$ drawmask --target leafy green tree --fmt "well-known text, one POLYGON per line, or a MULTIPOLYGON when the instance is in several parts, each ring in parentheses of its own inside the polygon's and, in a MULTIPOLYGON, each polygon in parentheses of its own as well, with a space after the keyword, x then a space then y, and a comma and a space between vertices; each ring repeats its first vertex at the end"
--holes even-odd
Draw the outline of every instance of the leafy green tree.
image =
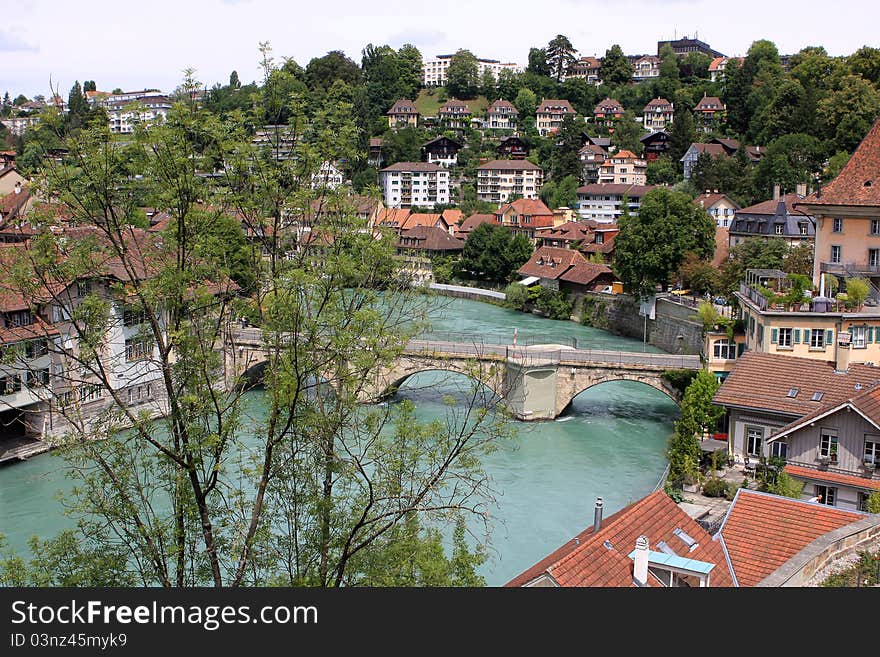
POLYGON ((872 83, 878 88, 880 88, 880 49, 868 46, 863 46, 847 58, 847 62, 853 74, 860 76, 864 79, 872 83))
POLYGON ((697 434, 703 435, 714 430, 717 422, 724 413, 724 409, 711 403, 720 385, 718 379, 711 373, 706 370, 700 370, 686 390, 682 404, 682 416, 687 415, 697 427, 697 434))
POLYGON ((565 80, 559 88, 559 97, 570 102, 577 113, 583 116, 590 116, 599 99, 597 96, 597 88, 593 85, 587 82, 584 78, 570 77, 565 80))
POLYGON ((600 73, 600 78, 604 84, 618 86, 627 84, 631 81, 633 72, 629 61, 618 44, 614 44, 607 50, 601 62, 600 73))
POLYGON ((528 63, 526 72, 535 76, 546 77, 550 77, 552 73, 551 67, 548 63, 548 58, 546 49, 534 48, 529 49, 528 58, 528 63))
POLYGON ((448 68, 446 89, 452 97, 463 99, 474 99, 478 93, 480 86, 478 63, 476 56, 468 50, 459 50, 453 55, 448 68))
POLYGON ((822 180, 827 183, 834 179, 841 171, 848 161, 851 155, 848 151, 838 151, 830 158, 826 167, 823 169, 822 180))
POLYGON ((515 282, 510 284, 504 289, 505 297, 504 305, 512 309, 520 311, 524 311, 529 299, 529 288, 519 283, 515 282))
POLYGON ((413 99, 417 96, 418 91, 422 84, 422 56, 420 51, 415 45, 407 43, 401 46, 397 52, 397 80, 400 90, 399 97, 413 99))
POLYGON ((461 270, 473 278, 501 283, 509 282, 516 276, 516 272, 531 256, 533 248, 530 241, 524 235, 518 234, 514 236, 506 227, 485 223, 478 226, 470 233, 464 247, 460 263, 461 270))
POLYGON ((479 90, 482 95, 486 97, 488 101, 492 102, 498 97, 497 86, 497 82, 494 75, 491 70, 492 69, 487 68, 481 77, 479 90))
POLYGON ((569 68, 575 61, 576 50, 570 41, 566 36, 560 34, 553 38, 545 49, 547 67, 549 68, 550 75, 556 80, 557 84, 561 84, 569 68))
POLYGON ((699 80, 703 80, 709 77, 708 69, 711 63, 712 58, 705 54, 700 52, 689 52, 680 63, 680 74, 684 83, 694 83, 699 80))
POLYGON ((628 288, 639 294, 652 294, 658 284, 665 289, 672 273, 677 271, 687 252, 693 252, 703 259, 711 259, 715 246, 715 223, 704 210, 692 202, 691 196, 665 188, 658 188, 643 195, 638 216, 630 216, 626 212, 619 220, 620 232, 615 240, 615 271, 628 288), (662 234, 662 241, 656 238, 662 234))
POLYGON ((629 150, 637 155, 641 155, 644 149, 644 145, 641 140, 645 133, 642 123, 638 119, 632 110, 626 110, 620 119, 615 120, 614 125, 614 131, 611 136, 612 144, 620 150, 629 150))
POLYGON ((845 278, 845 289, 847 305, 860 310, 864 302, 867 298, 870 292, 870 280, 859 277, 845 278))
POLYGON ((683 287, 689 289, 698 294, 715 291, 718 286, 718 272, 712 265, 693 253, 687 253, 678 269, 678 275, 683 287))
POLYGON ((814 254, 814 243, 811 241, 803 241, 801 244, 791 247, 785 257, 784 261, 783 270, 790 274, 795 274, 812 277, 814 254))
POLYGON ((780 184, 782 189, 793 191, 798 183, 810 183, 822 170, 825 159, 825 146, 815 137, 804 134, 786 134, 768 144, 765 155, 754 169, 754 180, 756 189, 768 195, 774 184, 780 184))
POLYGON ((407 127, 396 130, 390 130, 384 134, 382 150, 387 166, 400 162, 421 162, 421 146, 426 141, 424 132, 417 128, 407 127))
POLYGON ((680 85, 680 81, 679 60, 671 45, 667 43, 663 45, 659 54, 661 61, 657 83, 658 95, 668 99, 673 99, 680 85))
POLYGON ((551 164, 551 174, 554 179, 559 180, 570 176, 578 180, 583 167, 578 154, 583 142, 583 121, 568 113, 563 119, 554 139, 556 145, 551 164))
POLYGON ((504 69, 499 73, 497 83, 497 98, 502 98, 511 101, 515 98, 518 92, 523 86, 521 82, 519 74, 508 69, 504 69))
POLYGON ((722 98, 728 107, 727 118, 728 125, 736 133, 746 135, 751 130, 753 116, 761 105, 769 103, 773 97, 773 84, 781 82, 782 72, 778 50, 773 42, 766 40, 756 40, 750 47, 742 66, 735 60, 729 62, 726 71, 726 82, 722 98), (758 86, 754 83, 760 73, 761 77, 758 86))
POLYGON ((646 175, 647 185, 659 185, 663 184, 670 185, 674 185, 682 180, 681 167, 676 164, 669 155, 665 154, 654 161, 647 163, 646 175))
POLYGON ((789 251, 787 243, 781 237, 772 237, 768 239, 748 239, 735 246, 730 252, 730 258, 722 265, 721 270, 720 285, 726 296, 730 297, 743 280, 747 269, 777 269, 784 270, 786 257, 789 251))
POLYGON ((359 84, 361 79, 361 71, 359 66, 341 51, 335 50, 328 53, 322 57, 311 59, 305 69, 305 80, 309 88, 313 90, 317 89, 326 90, 337 80, 341 80, 352 86, 359 84))
POLYGON ((874 491, 869 496, 867 502, 867 512, 874 514, 880 514, 880 491, 874 491))
POLYGON ((824 133, 834 149, 852 152, 867 133, 880 113, 880 92, 869 82, 858 76, 848 75, 842 79, 840 86, 819 102, 817 111, 819 119, 824 127, 824 133))
POLYGON ((798 80, 786 80, 777 87, 773 99, 756 113, 754 120, 755 124, 754 128, 757 143, 766 144, 784 135, 795 133, 804 133, 811 129, 814 119, 812 115, 813 107, 804 88, 798 80))
POLYGON ((88 80, 83 83, 83 92, 87 92, 91 91, 93 92, 97 90, 96 84, 94 80, 88 80))
POLYGON ((529 88, 520 88, 513 101, 514 106, 516 107, 519 113, 518 119, 521 123, 527 118, 534 119, 538 103, 536 96, 529 88))

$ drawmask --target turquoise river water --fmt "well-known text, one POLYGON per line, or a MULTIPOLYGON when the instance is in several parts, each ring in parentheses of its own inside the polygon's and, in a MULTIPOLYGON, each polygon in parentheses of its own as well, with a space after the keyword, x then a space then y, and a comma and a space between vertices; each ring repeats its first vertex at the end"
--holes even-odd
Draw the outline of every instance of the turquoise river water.
MULTIPOLYGON (((637 382, 604 383, 578 395, 565 415, 553 421, 517 424, 517 437, 482 461, 497 493, 497 503, 489 509, 492 516, 490 558, 481 570, 489 586, 501 586, 592 523, 596 496, 603 497, 606 516, 654 490, 666 466, 664 447, 678 413, 677 406, 659 391, 637 382)), ((24 554, 31 534, 46 538, 73 524, 65 515, 57 494, 72 485, 64 476, 64 461, 49 453, 0 469, 0 533, 5 534, 10 548, 24 554)), ((577 337, 580 346, 631 351, 659 351, 641 342, 564 321, 554 321, 469 300, 443 299, 433 314, 435 330, 478 334, 494 340, 512 340, 515 328, 520 341, 539 338, 545 343, 561 343, 577 337)), ((401 388, 394 399, 412 399, 421 419, 429 420, 443 415, 441 374, 426 372, 412 377, 401 388)))

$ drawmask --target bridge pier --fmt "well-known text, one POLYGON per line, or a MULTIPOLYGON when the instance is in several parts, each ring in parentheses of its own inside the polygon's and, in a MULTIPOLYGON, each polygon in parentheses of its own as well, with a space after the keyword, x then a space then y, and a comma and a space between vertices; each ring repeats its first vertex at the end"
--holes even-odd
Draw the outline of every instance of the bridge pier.
POLYGON ((557 385, 558 365, 550 363, 540 364, 525 364, 508 358, 504 374, 504 398, 507 408, 517 419, 527 421, 535 420, 554 419, 558 414, 556 410, 557 402, 557 385))

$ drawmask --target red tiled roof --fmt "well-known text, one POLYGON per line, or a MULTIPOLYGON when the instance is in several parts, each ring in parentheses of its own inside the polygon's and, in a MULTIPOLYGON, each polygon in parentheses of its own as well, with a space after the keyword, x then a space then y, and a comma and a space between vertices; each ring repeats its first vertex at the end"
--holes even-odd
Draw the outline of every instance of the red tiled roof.
POLYGON ((381 210, 376 221, 377 224, 395 227, 402 227, 405 223, 411 213, 411 210, 407 208, 386 208, 381 210))
POLYGON ((835 472, 827 471, 801 466, 786 464, 784 469, 788 473, 799 478, 849 486, 861 489, 880 490, 880 480, 864 477, 835 472))
POLYGON ((446 171, 440 166, 432 163, 422 162, 399 162, 379 170, 380 172, 391 171, 396 171, 405 172, 409 171, 426 172, 446 171))
POLYGON ((452 236, 446 231, 438 227, 426 225, 419 225, 402 232, 397 243, 398 248, 437 251, 461 251, 464 246, 464 242, 452 236), (407 239, 412 240, 416 240, 417 244, 404 244, 403 241, 407 239))
POLYGON ((811 216, 803 207, 796 207, 805 198, 797 194, 785 194, 779 198, 769 200, 738 210, 737 215, 749 214, 764 215, 775 215, 780 201, 781 200, 785 203, 785 207, 788 214, 795 214, 803 216, 811 216))
POLYGON ((644 109, 647 110, 657 107, 667 108, 667 107, 671 109, 671 103, 664 98, 655 98, 647 103, 644 109))
POLYGON ((690 148, 694 148, 699 153, 707 153, 713 156, 713 157, 726 156, 727 153, 721 144, 711 143, 692 143, 690 148))
POLYGON ((489 223, 494 225, 498 224, 495 214, 487 214, 475 213, 466 218, 458 228, 456 235, 466 235, 478 226, 484 223, 489 223))
POLYGON ((516 214, 536 216, 548 215, 552 217, 553 213, 540 199, 529 199, 521 198, 503 206, 498 210, 498 214, 503 214, 512 209, 516 214))
POLYGON ((541 235, 544 240, 550 239, 572 241, 588 239, 593 233, 593 229, 596 222, 590 221, 570 221, 550 229, 541 235))
POLYGON ((623 106, 617 101, 610 98, 606 98, 597 104, 594 109, 594 114, 619 113, 623 113, 623 106))
POLYGON ((865 514, 840 510, 829 506, 740 488, 721 527, 720 534, 726 547, 739 586, 754 586, 779 568, 816 539, 823 535, 864 518, 865 514))
POLYGON ((718 71, 720 66, 723 62, 728 59, 725 57, 717 57, 713 59, 708 68, 709 71, 718 71))
POLYGON ((541 246, 535 251, 527 262, 516 272, 523 276, 536 276, 549 279, 558 279, 572 267, 579 263, 586 264, 586 258, 579 252, 575 250, 553 247, 545 247, 541 246))
POLYGON ((487 107, 487 113, 492 113, 503 108, 508 110, 507 114, 517 114, 519 113, 515 106, 509 101, 502 99, 497 99, 487 107))
POLYGON ((714 97, 704 96, 700 101, 695 108, 696 111, 713 111, 724 110, 726 107, 718 97, 714 97))
POLYGON ((463 212, 458 209, 447 209, 442 211, 441 215, 446 222, 448 226, 457 226, 461 221, 463 217, 463 212))
POLYGON ((736 209, 740 209, 739 205, 725 194, 716 192, 708 193, 704 193, 694 199, 694 203, 706 209, 710 208, 717 203, 726 199, 736 209))
POLYGON ((417 226, 429 226, 433 227, 439 224, 441 229, 448 231, 449 225, 440 213, 411 213, 399 227, 404 230, 413 228, 417 226))
POLYGON ((880 207, 880 119, 879 117, 863 139, 847 163, 836 177, 824 188, 806 198, 802 204, 880 207))
POLYGON ((631 198, 640 198, 657 187, 650 185, 613 184, 609 183, 596 183, 579 187, 575 192, 580 195, 601 195, 605 194, 610 195, 626 194, 631 198))
POLYGON ((574 114, 576 112, 568 100, 552 99, 543 99, 536 110, 536 113, 548 113, 561 110, 565 112, 574 114))
POLYGON ((412 101, 405 99, 399 99, 394 104, 386 114, 390 115, 401 114, 418 114, 418 113, 412 101))
POLYGON ((880 386, 875 385, 863 392, 840 402, 827 403, 783 427, 772 436, 769 440, 776 440, 822 416, 829 415, 843 409, 858 411, 876 426, 880 427, 880 386))
MULTIPOLYGON (((633 562, 629 557, 639 536, 646 535, 652 550, 659 551, 658 544, 662 540, 678 554, 687 558, 715 564, 710 574, 710 587, 727 587, 733 585, 721 544, 713 540, 699 524, 689 516, 662 491, 656 491, 603 520, 598 533, 589 527, 548 556, 507 583, 505 587, 516 587, 525 585, 544 575, 551 577, 560 587, 633 587, 633 562), (674 533, 674 529, 681 529, 697 541, 697 546, 693 551, 674 533)), ((658 581, 652 580, 648 585, 659 586, 658 581)))
POLYGON ((577 263, 561 276, 560 280, 585 286, 588 286, 601 277, 605 279, 614 278, 613 272, 608 266, 600 264, 584 263, 577 263))
POLYGON ((834 362, 823 361, 780 354, 761 353, 749 350, 743 353, 736 361, 733 369, 716 393, 713 402, 720 405, 759 409, 800 417, 827 405, 841 403, 853 395, 856 384, 867 387, 880 379, 880 368, 859 364, 851 364, 848 371, 844 373, 836 372, 834 362), (813 392, 824 392, 822 403, 811 401, 813 392), (788 391, 794 387, 800 388, 796 398, 787 397, 788 391))
POLYGON ((637 155, 631 151, 625 149, 611 155, 612 159, 638 159, 637 155))

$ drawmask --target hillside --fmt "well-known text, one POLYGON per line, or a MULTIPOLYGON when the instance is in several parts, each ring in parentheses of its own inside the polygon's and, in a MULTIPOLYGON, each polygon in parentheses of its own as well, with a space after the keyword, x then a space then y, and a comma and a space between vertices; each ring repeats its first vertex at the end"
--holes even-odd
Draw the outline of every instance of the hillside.
MULTIPOLYGON (((436 116, 440 107, 445 101, 440 100, 443 89, 438 87, 421 89, 418 96, 414 102, 417 109, 422 116, 436 116)), ((484 96, 479 96, 472 100, 465 100, 473 115, 479 115, 484 113, 489 104, 488 99, 484 96)))

